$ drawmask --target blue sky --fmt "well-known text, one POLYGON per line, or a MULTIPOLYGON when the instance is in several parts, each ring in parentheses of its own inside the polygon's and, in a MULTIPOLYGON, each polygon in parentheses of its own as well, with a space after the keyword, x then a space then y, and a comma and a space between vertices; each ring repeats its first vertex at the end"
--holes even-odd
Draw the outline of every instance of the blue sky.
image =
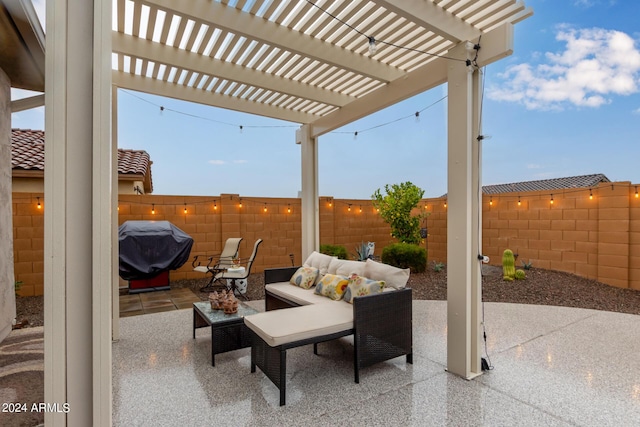
MULTIPOLYGON (((640 143, 640 28, 637 24, 640 8, 638 0, 526 0, 525 4, 534 9, 534 15, 515 26, 515 54, 486 68, 486 84, 483 108, 483 133, 493 137, 483 143, 483 184, 494 184, 596 173, 604 173, 612 180, 640 183, 640 143)), ((146 150, 151 155, 155 194, 214 195, 222 193, 236 193, 246 196, 296 197, 300 188, 300 147, 295 144, 295 124, 127 91, 119 91, 119 147, 146 150)), ((447 192, 446 98, 446 86, 441 86, 346 126, 319 139, 319 194, 341 198, 369 198, 376 189, 388 184, 410 181, 424 189, 429 198, 447 192), (366 130, 427 108, 417 122, 413 117, 371 130, 366 130)), ((12 126, 16 128, 44 129, 44 111, 40 109, 12 114, 12 126)), ((43 8, 44 0, 34 0, 36 8, 43 8)))

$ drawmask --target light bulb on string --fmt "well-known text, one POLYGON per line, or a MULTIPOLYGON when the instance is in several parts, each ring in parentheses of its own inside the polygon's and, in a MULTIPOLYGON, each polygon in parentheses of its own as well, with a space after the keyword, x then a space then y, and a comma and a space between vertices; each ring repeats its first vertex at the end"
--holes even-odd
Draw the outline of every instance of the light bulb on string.
POLYGON ((415 112, 415 122, 418 123, 420 122, 420 112, 415 112))
POLYGON ((590 193, 589 198, 590 200, 594 200, 593 199, 592 189, 589 189, 590 193))
POLYGON ((240 199, 239 202, 239 208, 242 208, 242 199, 240 199))
POLYGON ((359 210, 360 214, 362 211, 362 207, 360 204, 359 210))
POLYGON ((348 211, 351 212, 351 204, 348 204, 348 211))
POLYGON ((216 210, 217 210, 217 203, 215 200, 214 203, 213 209, 216 210))
POLYGON ((165 108, 164 106, 160 106, 160 114, 162 117, 163 113, 163 112, 165 108))
POLYGON ((291 208, 289 203, 288 205, 287 212, 290 213, 291 213, 291 208))
POLYGON ((518 203, 517 201, 518 206, 521 206, 521 203, 520 196, 518 196, 518 203))
POLYGON ((553 206, 554 202, 553 194, 551 194, 550 204, 552 204, 553 206))
POLYGON ((356 130, 354 133, 354 140, 357 140, 358 133, 356 130))
POLYGON ((266 214, 267 210, 267 205, 265 202, 263 210, 266 214))
POLYGON ((492 197, 490 197, 490 200, 489 205, 492 206, 493 204, 492 197))
POLYGON ((151 213, 154 214, 155 214, 155 204, 152 204, 152 208, 151 213))
POLYGON ((243 127, 241 124, 239 127, 240 134, 244 133, 243 132, 243 127))
POLYGON ((369 54, 372 56, 376 54, 377 50, 376 42, 374 37, 370 36, 368 36, 368 46, 369 54))
POLYGON ((40 209, 41 209, 40 197, 37 197, 37 208, 40 209))
POLYGON ((187 214, 187 206, 185 202, 184 205, 184 213, 187 214))
POLYGON ((445 200, 444 204, 444 208, 447 208, 447 203, 445 200))

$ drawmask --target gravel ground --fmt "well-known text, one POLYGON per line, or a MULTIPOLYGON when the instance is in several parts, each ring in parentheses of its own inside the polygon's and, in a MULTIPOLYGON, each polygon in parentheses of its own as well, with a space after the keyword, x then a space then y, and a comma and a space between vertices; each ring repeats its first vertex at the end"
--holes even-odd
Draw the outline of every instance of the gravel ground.
MULTIPOLYGON (((535 268, 528 271, 526 280, 509 282, 502 280, 502 268, 493 266, 483 266, 483 301, 562 306, 592 309, 640 315, 640 290, 622 289, 566 273, 535 268)), ((413 298, 419 300, 446 300, 447 277, 446 268, 439 272, 429 270, 423 273, 412 273, 408 284, 413 290, 413 298)), ((43 325, 43 296, 37 297, 17 297, 16 301, 18 322, 23 322, 25 327, 43 325)), ((247 296, 250 300, 264 299, 263 278, 262 272, 249 277, 247 296)), ((209 293, 199 292, 200 287, 206 285, 207 279, 172 281, 172 288, 189 287, 205 301, 209 293)))

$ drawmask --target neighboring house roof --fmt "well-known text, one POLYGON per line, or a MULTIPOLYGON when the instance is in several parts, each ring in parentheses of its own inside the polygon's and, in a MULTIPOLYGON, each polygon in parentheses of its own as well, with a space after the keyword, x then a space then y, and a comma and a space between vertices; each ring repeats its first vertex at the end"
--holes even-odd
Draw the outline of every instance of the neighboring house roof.
POLYGON ((484 194, 492 194, 514 192, 522 192, 581 188, 597 187, 599 183, 605 182, 612 182, 603 174, 592 174, 587 175, 568 177, 522 182, 503 184, 489 185, 483 186, 482 190, 484 194))
MULTIPOLYGON (((45 135, 44 131, 38 130, 12 129, 11 162, 13 170, 44 171, 44 147, 45 135)), ((152 193, 153 187, 151 176, 151 162, 149 154, 143 150, 118 149, 118 173, 120 178, 129 175, 135 175, 140 177, 144 182, 146 193, 152 193)))
MULTIPOLYGON (((524 192, 567 189, 576 188, 586 188, 597 187, 599 183, 603 183, 612 182, 603 174, 592 174, 579 176, 558 178, 502 184, 488 185, 482 187, 483 194, 494 194, 516 192, 524 192)), ((447 197, 446 193, 440 197, 447 197)))

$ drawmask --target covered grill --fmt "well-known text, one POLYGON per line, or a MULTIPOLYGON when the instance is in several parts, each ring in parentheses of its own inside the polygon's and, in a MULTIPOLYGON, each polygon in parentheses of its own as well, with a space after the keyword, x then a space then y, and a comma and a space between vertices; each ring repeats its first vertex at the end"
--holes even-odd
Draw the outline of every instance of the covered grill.
POLYGON ((179 268, 188 260, 193 243, 193 239, 187 234, 174 225, 167 221, 126 221, 119 228, 119 274, 122 279, 130 281, 130 289, 145 290, 151 290, 160 287, 168 288, 169 284, 169 276, 168 272, 179 268))

